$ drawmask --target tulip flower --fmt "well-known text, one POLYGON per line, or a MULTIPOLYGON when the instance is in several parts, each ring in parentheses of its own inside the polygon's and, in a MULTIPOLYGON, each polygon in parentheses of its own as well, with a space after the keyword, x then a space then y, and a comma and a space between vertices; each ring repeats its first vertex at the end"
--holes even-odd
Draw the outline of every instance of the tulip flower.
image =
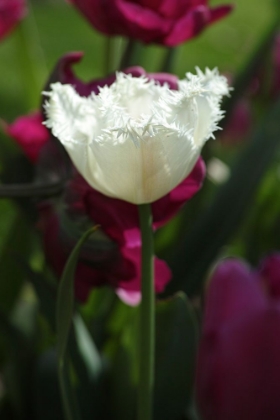
POLYGON ((280 416, 280 309, 280 253, 267 257, 257 270, 252 270, 240 260, 226 260, 219 265, 211 278, 207 293, 203 327, 197 365, 196 391, 198 406, 202 420, 259 420, 270 419, 277 420, 280 416))
MULTIPOLYGON (((108 285, 114 288, 122 300, 131 305, 138 304, 141 297, 140 290, 140 281, 141 242, 139 220, 136 206, 127 202, 108 197, 93 189, 72 167, 73 177, 66 185, 63 208, 57 207, 50 203, 40 203, 39 208, 38 228, 42 235, 44 248, 47 260, 57 275, 61 275, 66 261, 77 239, 77 226, 86 221, 88 225, 96 222, 100 226, 88 248, 83 248, 77 268, 75 287, 75 294, 79 301, 85 301, 93 287, 108 285), (69 220, 65 229, 65 219, 69 220), (70 234, 71 228, 76 234, 70 234)), ((42 118, 38 112, 17 119, 14 123, 7 127, 7 131, 23 149, 29 159, 35 164, 39 176, 43 176, 44 180, 59 178, 65 164, 61 159, 57 143, 50 137, 47 129, 41 124, 42 118)), ((161 227, 178 212, 182 205, 192 197, 201 187, 205 174, 205 167, 203 161, 199 158, 190 174, 174 189, 166 195, 152 204, 153 220, 154 229, 161 227)), ((76 78, 71 66, 82 58, 81 53, 70 53, 63 57, 59 62, 51 76, 52 81, 58 80, 62 83, 71 83, 79 93, 89 97, 92 92, 98 95, 98 87, 112 84, 116 80, 116 75, 111 75, 104 79, 95 80, 85 83, 76 78)), ((176 76, 161 74, 147 74, 138 66, 124 71, 128 74, 132 74, 136 77, 142 77, 155 78, 161 85, 168 84, 169 88, 177 89, 178 83, 176 76)), ((170 270, 165 262, 155 258, 155 288, 157 293, 161 293, 172 276, 170 270)))
POLYGON ((0 39, 7 35, 15 26, 26 14, 26 7, 25 0, 0 0, 0 39))
POLYGON ((123 200, 135 204, 151 203, 165 196, 183 181, 191 172, 199 156, 204 143, 213 135, 223 114, 219 107, 223 95, 228 95, 229 91, 226 79, 215 70, 211 71, 207 69, 204 75, 198 68, 197 75, 187 74, 185 79, 178 82, 177 90, 173 90, 166 84, 160 84, 156 80, 144 76, 138 77, 124 73, 118 73, 114 82, 109 86, 100 87, 98 95, 93 94, 89 97, 81 97, 72 85, 57 83, 51 84, 51 91, 44 93, 48 98, 45 107, 47 117, 46 126, 52 130, 53 135, 59 139, 67 151, 77 169, 92 187, 106 196, 123 200))
POLYGON ((229 5, 223 5, 210 8, 207 0, 198 0, 194 1, 188 0, 133 0, 129 1, 121 0, 111 0, 109 6, 104 0, 69 0, 89 21, 96 29, 107 35, 122 35, 142 41, 146 43, 156 43, 168 46, 175 46, 199 34, 205 27, 227 15, 233 8, 229 5))

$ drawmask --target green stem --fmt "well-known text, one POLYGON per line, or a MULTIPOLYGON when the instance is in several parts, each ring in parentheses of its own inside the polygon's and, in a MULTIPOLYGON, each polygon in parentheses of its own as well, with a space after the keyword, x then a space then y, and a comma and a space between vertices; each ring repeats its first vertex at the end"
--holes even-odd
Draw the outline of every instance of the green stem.
POLYGON ((111 72, 112 58, 112 45, 113 41, 112 37, 107 36, 105 39, 104 54, 104 74, 106 75, 111 72))
POLYGON ((139 59, 141 54, 142 46, 140 43, 132 39, 129 39, 125 48, 125 50, 122 57, 120 65, 120 70, 122 70, 128 67, 135 65, 139 65, 139 59))
POLYGON ((173 47, 169 47, 165 52, 161 67, 160 71, 163 72, 172 72, 174 65, 175 58, 177 51, 177 49, 173 47))
POLYGON ((138 206, 139 212, 142 241, 142 273, 141 277, 142 285, 142 301, 140 307, 140 344, 139 377, 138 404, 138 420, 152 420, 153 404, 154 368, 155 336, 155 305, 154 282, 154 262, 153 237, 151 209, 149 204, 143 204, 138 206))

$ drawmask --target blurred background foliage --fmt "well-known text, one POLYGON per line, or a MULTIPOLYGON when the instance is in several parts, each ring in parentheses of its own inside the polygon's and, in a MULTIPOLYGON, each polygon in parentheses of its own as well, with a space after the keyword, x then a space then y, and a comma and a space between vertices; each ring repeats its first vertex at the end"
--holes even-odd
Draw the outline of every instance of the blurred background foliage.
MULTIPOLYGON (((85 51, 84 61, 77 67, 78 74, 86 80, 102 76, 104 68, 104 50, 105 38, 92 28, 78 12, 63 0, 31 0, 30 5, 30 12, 28 17, 17 30, 4 40, 0 46, 1 77, 0 82, 1 99, 0 114, 3 118, 11 119, 37 106, 40 102, 40 90, 44 84, 48 74, 53 67, 59 57, 69 51, 85 51), (26 63, 21 61, 21 53, 25 43, 22 36, 22 31, 29 42, 28 46, 30 59, 37 72, 35 84, 30 75, 26 77, 26 63), (26 92, 31 90, 33 100, 29 102, 26 92)), ((265 29, 275 13, 274 0, 259 0, 257 8, 254 0, 232 0, 236 8, 227 18, 208 28, 198 37, 186 43, 178 48, 174 69, 175 73, 182 77, 186 71, 193 71, 195 66, 212 68, 218 66, 221 72, 235 72, 240 68, 258 41, 261 34, 265 29)), ((161 58, 164 51, 163 47, 150 46, 145 48, 145 57, 142 63, 149 72, 161 67, 161 58)), ((122 41, 118 38, 115 42, 116 59, 111 68, 117 68, 117 60, 122 41)), ((219 4, 219 0, 214 0, 211 4, 219 4)))
MULTIPOLYGON (((184 210, 156 235, 157 254, 166 259, 173 269, 174 279, 169 288, 168 293, 182 289, 189 293, 198 293, 209 269, 217 259, 229 255, 238 255, 254 263, 271 250, 280 249, 280 207, 279 192, 280 170, 280 148, 276 146, 280 138, 278 126, 274 129, 271 119, 265 115, 274 102, 266 93, 252 100, 252 128, 244 138, 234 141, 218 133, 215 140, 208 143, 203 153, 208 169, 208 175, 203 188, 184 210), (189 276, 197 286, 188 288, 186 280, 189 276), (211 227, 205 240, 203 235, 209 219, 211 227), (235 208, 234 217, 226 217, 235 208), (230 175, 235 173, 240 174, 236 179, 230 175), (239 191, 240 184, 244 184, 244 189, 239 191)), ((5 334, 0 334, 0 417, 4 419, 23 418, 14 414, 22 412, 22 406, 28 407, 31 394, 37 401, 33 409, 40 420, 49 418, 44 407, 48 407, 47 395, 58 395, 57 383, 54 379, 55 363, 52 347, 54 343, 53 326, 54 303, 51 295, 55 293, 54 280, 46 264, 34 226, 34 216, 29 202, 23 199, 15 201, 2 198, 0 205, 0 329, 5 334), (6 400, 6 385, 1 381, 2 371, 10 380, 9 396, 6 400), (30 365, 32 370, 31 393, 26 382, 30 365), (44 388, 38 382, 41 377, 45 377, 44 388), (34 352, 40 355, 34 366, 34 352), (11 411, 11 406, 16 407, 16 411, 11 411)), ((39 108, 41 101, 41 93, 50 72, 59 58, 68 51, 85 51, 84 60, 74 69, 81 78, 88 80, 104 75, 105 68, 115 71, 119 65, 118 59, 126 41, 118 37, 112 41, 114 56, 108 67, 104 54, 107 40, 98 33, 64 0, 31 0, 29 4, 29 15, 0 45, 0 118, 10 123, 18 116, 39 108)), ((233 78, 242 71, 263 40, 279 8, 274 0, 242 0, 232 0, 236 9, 226 18, 205 30, 200 36, 175 50, 172 71, 182 77, 186 71, 194 72, 194 66, 216 68, 233 78)), ((104 352, 110 355, 114 346, 112 337, 118 337, 121 348, 115 353, 116 367, 120 362, 124 367, 134 350, 128 338, 133 310, 115 302, 112 291, 96 290, 82 310, 82 316, 100 350, 110 334, 111 338, 106 344, 104 352), (127 329, 120 333, 120 325, 127 324, 127 329), (106 325, 105 332, 99 325, 106 325)), ((24 182, 32 180, 32 170, 15 144, 0 131, 0 172, 3 182, 24 182)), ((139 63, 149 71, 160 71, 166 53, 164 47, 151 46, 140 49, 139 63)), ((177 314, 186 318, 192 335, 196 335, 196 328, 190 320, 190 311, 181 303, 185 298, 177 296, 175 300, 158 308, 158 317, 165 318, 164 306, 176 319, 177 314)), ((265 91, 271 63, 271 47, 260 58, 264 65, 261 71, 265 73, 260 91, 265 91)), ((53 407, 52 419, 61 418, 61 406, 53 407)), ((128 371, 125 386, 130 390, 132 381, 128 371)), ((113 388, 119 371, 111 373, 113 388)), ((84 382, 95 389, 97 385, 88 378, 84 382)), ((118 400, 111 402, 117 413, 120 406, 118 400)), ((248 88, 256 74, 251 71, 248 88)), ((173 349, 168 349, 170 361, 174 356, 173 349)), ((82 339, 85 344, 89 342, 86 332, 82 339)), ((211 4, 219 4, 221 0, 214 0, 211 4)), ((121 410, 132 410, 129 405, 121 410)), ((95 366, 97 360, 89 362, 95 366)), ((279 115, 278 107, 274 114, 279 115)))

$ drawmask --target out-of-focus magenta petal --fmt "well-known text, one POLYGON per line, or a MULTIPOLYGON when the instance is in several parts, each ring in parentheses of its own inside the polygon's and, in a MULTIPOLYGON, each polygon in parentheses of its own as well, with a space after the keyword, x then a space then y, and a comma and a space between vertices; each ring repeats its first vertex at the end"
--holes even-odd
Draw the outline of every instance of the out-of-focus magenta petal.
POLYGON ((105 79, 97 79, 91 82, 85 83, 78 79, 72 69, 72 66, 79 63, 83 57, 83 52, 70 52, 61 57, 51 74, 51 75, 46 85, 45 90, 48 91, 50 84, 57 82, 64 84, 71 84, 81 96, 89 96, 93 91, 96 95, 98 92, 98 82, 102 83, 105 79))
MULTIPOLYGON (((116 73, 112 73, 104 78, 95 79, 86 83, 77 78, 72 68, 76 64, 77 64, 83 59, 83 52, 70 52, 65 55, 59 60, 52 73, 44 90, 49 90, 50 83, 59 82, 63 84, 71 84, 81 96, 88 96, 93 93, 98 95, 100 87, 104 87, 106 85, 110 86, 116 79, 116 73)), ((178 89, 178 80, 177 76, 167 73, 147 73, 141 66, 134 66, 121 70, 126 74, 130 74, 134 77, 139 77, 144 76, 150 79, 157 81, 160 85, 167 84, 171 89, 176 90, 178 89)))
POLYGON ((36 163, 38 159, 41 150, 44 145, 49 139, 49 133, 45 126, 42 123, 42 115, 38 112, 34 112, 34 113, 24 116, 18 118, 11 124, 6 126, 6 131, 8 135, 15 139, 18 144, 21 148, 26 156, 30 159, 31 162, 36 163))
POLYGON ((233 9, 233 5, 224 5, 222 6, 218 6, 211 9, 210 10, 210 23, 213 23, 229 14, 233 9))
MULTIPOLYGON (((140 0, 139 2, 142 6, 146 8, 150 8, 156 12, 160 15, 166 18, 171 20, 179 18, 192 8, 201 3, 201 0, 193 0, 189 1, 183 0, 152 0, 154 1, 146 0, 140 0)), ((202 0, 202 4, 204 1, 202 0)))
POLYGON ((167 84, 172 90, 177 90, 178 88, 178 79, 176 75, 165 73, 146 73, 146 77, 149 79, 155 80, 156 81, 161 85, 167 84))
MULTIPOLYGON (((279 376, 280 372, 279 354, 280 348, 280 313, 279 308, 267 307, 255 312, 242 313, 243 317, 236 313, 237 320, 227 324, 224 328, 211 333, 203 334, 198 355, 196 383, 196 393, 199 411, 204 420, 262 420, 268 418, 278 420, 280 411, 280 402, 279 398, 280 386, 279 376)), ((247 304, 250 308, 250 295, 247 295, 247 304)))
POLYGON ((206 300, 204 329, 208 331, 212 331, 224 325, 226 325, 236 318, 237 314, 242 317, 244 313, 247 317, 248 312, 263 307, 266 301, 264 294, 258 279, 258 275, 252 271, 245 263, 236 259, 227 259, 217 267, 212 276, 207 294, 206 300), (250 296, 250 306, 248 303, 248 296, 250 296))
POLYGON ((264 285, 267 291, 269 296, 279 299, 280 297, 280 253, 273 253, 265 258, 260 264, 259 271, 263 279, 264 285))
MULTIPOLYGON (((119 287, 129 291, 139 291, 141 288, 141 246, 132 248, 128 247, 122 247, 121 252, 122 256, 133 264, 135 269, 135 276, 130 278, 129 281, 123 281, 119 278, 118 287, 119 287)), ((171 271, 168 266, 165 262, 157 258, 154 259, 155 277, 155 289, 158 294, 164 291, 166 284, 170 281, 172 276, 171 271)))
MULTIPOLYGON (((108 259, 101 262, 91 257, 91 255, 82 250, 76 271, 75 280, 75 294, 80 301, 85 301, 93 287, 108 285, 116 289, 120 289, 125 290, 128 294, 131 293, 134 297, 140 292, 141 286, 141 243, 134 244, 130 243, 119 247, 118 251, 119 257, 112 259, 109 254, 108 259)), ((62 272, 70 252, 75 243, 69 244, 69 239, 60 229, 60 225, 59 218, 52 207, 49 205, 41 207, 41 216, 38 228, 43 233, 44 247, 47 259, 50 264, 56 273, 60 276, 62 272)), ((165 262, 155 258, 155 289, 157 293, 162 292, 171 278, 171 271, 165 262)))
POLYGON ((170 193, 153 203, 152 202, 152 206, 154 225, 157 228, 163 225, 169 220, 177 213, 184 203, 190 199, 198 192, 202 185, 205 177, 206 171, 205 164, 202 158, 200 157, 197 162, 189 176, 182 181, 177 187, 173 189, 170 193))
POLYGON ((278 420, 280 412, 280 402, 279 398, 280 388, 280 361, 279 357, 280 347, 280 304, 278 292, 279 286, 272 300, 263 286, 264 282, 269 288, 269 281, 273 280, 273 286, 280 283, 279 266, 279 253, 264 260, 259 271, 253 271, 240 260, 226 260, 217 267, 211 279, 207 293, 203 327, 197 363, 196 382, 196 395, 199 412, 204 420, 261 420, 267 418, 278 420))
POLYGON ((139 291, 128 291, 124 289, 118 288, 117 290, 116 288, 116 293, 121 300, 125 303, 130 306, 137 306, 141 301, 141 292, 139 291))
MULTIPOLYGON (((83 206, 83 210, 92 220, 101 225, 107 235, 120 244, 124 244, 136 246, 140 244, 140 232, 138 211, 136 206, 124 201, 108 197, 91 188, 81 176, 77 176, 72 182, 70 190, 69 200, 73 203, 71 205, 76 207, 83 206)), ((185 202, 189 200, 200 188, 204 179, 205 173, 205 164, 200 157, 190 175, 181 183, 168 194, 152 204, 152 210, 155 229, 162 226, 176 214, 185 202)))
POLYGON ((131 38, 140 39, 144 42, 148 43, 153 42, 159 42, 168 32, 172 24, 170 20, 166 19, 156 11, 150 8, 145 8, 135 2, 128 2, 121 0, 117 0, 116 4, 119 16, 120 30, 123 30, 122 35, 130 36, 131 38))
POLYGON ((176 46, 200 33, 209 22, 210 18, 210 12, 207 6, 198 6, 197 8, 190 11, 184 16, 177 20, 172 29, 165 38, 164 44, 168 46, 176 46))
POLYGON ((155 43, 173 46, 177 45, 195 36, 205 28, 209 24, 227 15, 231 11, 231 6, 226 5, 209 8, 207 0, 128 0, 110 0, 110 5, 108 0, 71 0, 71 2, 90 22, 96 29, 108 35, 121 35, 140 40, 146 43, 155 43))
MULTIPOLYGON (((141 292, 140 253, 139 249, 130 250, 123 248, 122 253, 123 260, 122 265, 125 261, 129 264, 124 264, 122 269, 117 267, 118 272, 114 273, 110 268, 110 262, 108 262, 108 268, 98 269, 88 265, 80 261, 78 264, 75 279, 75 294, 78 300, 82 302, 86 301, 93 287, 110 286, 114 288, 122 301, 133 306, 138 304, 141 298, 141 292)), ((171 278, 171 272, 167 265, 164 261, 155 258, 155 289, 157 293, 161 293, 171 278)), ((64 253, 64 263, 60 266, 63 267, 66 261, 66 256, 64 253)), ((61 249, 57 249, 57 253, 61 255, 61 249)))
POLYGON ((85 214, 96 223, 101 225, 104 232, 120 245, 139 245, 140 241, 140 236, 139 221, 137 207, 131 204, 121 200, 111 198, 104 195, 93 189, 86 184, 84 187, 83 193, 80 189, 83 179, 78 176, 71 186, 72 189, 77 192, 76 202, 81 204, 83 206, 85 214), (79 197, 80 192, 84 195, 79 197))
POLYGON ((13 30, 17 23, 24 18, 27 12, 27 9, 25 0, 0 0, 0 39, 9 34, 11 30, 13 30))
POLYGON ((235 144, 245 139, 248 135, 253 125, 252 111, 250 103, 247 98, 242 98, 237 102, 227 123, 224 129, 221 133, 219 137, 225 144, 235 144))
POLYGON ((170 46, 175 46, 199 34, 208 25, 224 17, 232 10, 232 6, 229 5, 221 6, 211 9, 205 4, 200 3, 195 7, 186 11, 180 15, 173 27, 164 40, 164 44, 170 46))
POLYGON ((96 29, 108 35, 112 34, 112 28, 110 31, 110 21, 111 17, 110 8, 112 0, 105 0, 101 1, 97 0, 67 0, 68 2, 73 4, 92 24, 96 29))

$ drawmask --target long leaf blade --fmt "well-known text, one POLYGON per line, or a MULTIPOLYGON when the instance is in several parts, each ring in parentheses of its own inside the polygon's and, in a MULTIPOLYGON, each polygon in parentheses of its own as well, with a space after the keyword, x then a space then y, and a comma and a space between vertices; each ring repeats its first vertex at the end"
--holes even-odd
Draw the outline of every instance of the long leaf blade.
POLYGON ((79 254, 82 246, 89 237, 97 228, 95 225, 94 227, 85 232, 78 242, 70 255, 65 267, 59 284, 57 301, 56 312, 57 338, 58 370, 59 381, 65 416, 66 420, 78 420, 80 417, 78 407, 77 407, 75 395, 71 386, 71 382, 68 374, 69 368, 66 358, 66 353, 68 340, 71 327, 74 309, 74 277, 79 254))

